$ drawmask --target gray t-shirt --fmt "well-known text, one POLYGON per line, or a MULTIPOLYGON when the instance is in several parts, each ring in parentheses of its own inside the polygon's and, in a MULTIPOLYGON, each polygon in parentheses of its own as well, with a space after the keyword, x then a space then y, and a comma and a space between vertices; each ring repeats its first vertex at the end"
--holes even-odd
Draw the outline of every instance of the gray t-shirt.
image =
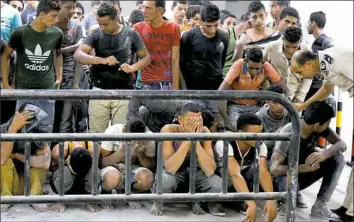
MULTIPOLYGON (((312 133, 312 135, 305 139, 303 138, 300 139, 299 163, 300 164, 304 164, 306 159, 311 153, 315 152, 315 148, 317 144, 318 138, 321 137, 327 138, 329 134, 330 130, 328 127, 326 130, 321 133, 315 133, 317 132, 312 133)), ((287 159, 283 162, 288 162, 288 158, 289 150, 291 143, 290 141, 276 141, 274 151, 278 152, 285 156, 286 158, 287 159)), ((292 123, 288 123, 280 132, 281 133, 292 133, 292 123)))
MULTIPOLYGON (((270 117, 268 112, 269 108, 269 106, 267 105, 265 105, 255 114, 261 119, 264 130, 264 132, 268 133, 272 133, 279 132, 286 124, 290 122, 286 115, 281 120, 277 120, 270 117)), ((267 145, 269 156, 270 157, 273 151, 274 146, 275 142, 274 140, 267 140, 263 142, 267 145)))
POLYGON ((94 30, 85 38, 84 43, 85 44, 95 49, 96 56, 104 58, 114 55, 120 64, 115 66, 101 65, 92 65, 92 81, 94 86, 103 89, 133 89, 132 79, 132 74, 123 72, 118 70, 120 66, 125 63, 131 65, 133 57, 136 52, 145 48, 144 42, 138 33, 133 29, 124 25, 120 33, 115 35, 106 34, 98 28, 94 30))
MULTIPOLYGON (((83 37, 83 31, 81 23, 77 20, 71 19, 66 30, 62 30, 64 34, 64 36, 62 48, 68 47, 77 44, 83 37)), ((74 53, 71 53, 67 54, 63 54, 63 77, 74 77, 75 67, 74 53)))

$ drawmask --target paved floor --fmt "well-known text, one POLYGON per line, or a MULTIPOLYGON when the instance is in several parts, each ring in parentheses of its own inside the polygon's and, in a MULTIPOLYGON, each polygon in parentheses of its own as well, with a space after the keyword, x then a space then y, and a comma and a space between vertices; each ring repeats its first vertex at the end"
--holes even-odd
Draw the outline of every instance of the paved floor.
MULTIPOLYGON (((232 209, 226 208, 227 217, 217 217, 210 215, 199 216, 193 215, 189 208, 186 204, 167 204, 164 211, 164 216, 156 217, 150 215, 151 203, 145 203, 145 208, 138 210, 130 210, 126 204, 118 204, 115 209, 111 211, 103 211, 95 213, 87 212, 85 209, 83 204, 79 205, 70 205, 64 213, 51 212, 39 213, 35 212, 27 205, 17 205, 9 209, 9 211, 5 213, 1 213, 1 221, 235 221, 242 221, 242 215, 241 215, 232 209)), ((344 198, 346 190, 346 186, 348 181, 351 169, 349 167, 345 167, 341 176, 340 180, 329 204, 330 207, 335 207, 340 206, 344 198)), ((302 192, 309 205, 311 207, 315 200, 317 192, 320 186, 321 180, 302 192)), ((310 208, 304 210, 297 209, 297 217, 296 221, 326 221, 316 217, 309 216, 310 208)), ((259 211, 258 221, 265 221, 260 214, 261 214, 261 208, 259 211)), ((276 221, 285 221, 285 218, 278 217, 276 221)))

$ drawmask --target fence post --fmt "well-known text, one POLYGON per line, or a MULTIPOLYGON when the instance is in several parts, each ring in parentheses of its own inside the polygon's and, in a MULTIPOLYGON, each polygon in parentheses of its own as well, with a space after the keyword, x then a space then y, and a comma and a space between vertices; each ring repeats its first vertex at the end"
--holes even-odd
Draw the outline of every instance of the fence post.
POLYGON ((228 178, 229 180, 228 173, 228 160, 229 156, 228 153, 229 147, 229 143, 228 141, 224 141, 223 146, 223 163, 222 180, 222 192, 223 194, 227 194, 228 186, 228 178))
POLYGON ((60 142, 59 145, 59 195, 62 196, 64 195, 64 166, 65 162, 64 157, 64 142, 60 142))
POLYGON ((196 171, 196 141, 192 141, 191 147, 190 158, 190 168, 189 189, 189 193, 191 194, 195 194, 195 179, 196 171))
POLYGON ((29 196, 30 194, 30 170, 31 172, 30 165, 31 147, 31 142, 26 142, 25 145, 25 159, 24 166, 25 170, 24 175, 24 194, 25 196, 29 196))

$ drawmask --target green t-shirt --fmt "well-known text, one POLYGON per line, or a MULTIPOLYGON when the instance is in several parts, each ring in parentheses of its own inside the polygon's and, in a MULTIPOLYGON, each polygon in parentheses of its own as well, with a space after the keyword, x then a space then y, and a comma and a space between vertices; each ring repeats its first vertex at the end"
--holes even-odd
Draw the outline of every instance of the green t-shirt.
POLYGON ((222 73, 222 74, 224 78, 230 69, 233 63, 232 61, 232 57, 233 57, 236 44, 236 38, 234 30, 234 28, 230 28, 229 31, 229 43, 227 51, 226 59, 224 67, 222 73))
POLYGON ((17 54, 17 58, 15 70, 15 89, 54 89, 55 87, 54 57, 55 49, 62 49, 63 33, 58 27, 52 27, 48 28, 43 32, 37 32, 29 25, 25 25, 15 29, 10 36, 9 46, 15 50, 17 54))

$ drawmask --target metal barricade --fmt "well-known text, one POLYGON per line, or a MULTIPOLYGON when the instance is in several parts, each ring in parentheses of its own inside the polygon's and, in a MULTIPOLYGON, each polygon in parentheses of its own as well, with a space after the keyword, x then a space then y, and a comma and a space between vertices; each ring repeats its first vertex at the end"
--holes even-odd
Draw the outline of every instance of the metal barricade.
POLYGON ((112 134, 94 133, 72 134, 63 133, 51 134, 1 134, 0 141, 27 141, 25 148, 25 181, 24 196, 1 196, 1 203, 6 204, 41 203, 72 203, 114 201, 156 201, 171 202, 218 201, 257 200, 274 200, 287 199, 287 221, 295 221, 295 215, 297 184, 297 174, 300 137, 300 127, 299 114, 289 100, 282 96, 273 92, 257 91, 145 91, 123 90, 106 90, 102 91, 80 90, 2 90, 0 99, 25 100, 51 99, 56 100, 68 99, 103 100, 128 100, 133 98, 144 99, 159 99, 172 100, 176 99, 195 100, 231 100, 240 99, 273 100, 282 104, 288 111, 291 118, 293 130, 291 134, 259 133, 211 133, 207 134, 185 133, 170 133, 148 134, 141 133, 127 134, 112 134), (190 176, 189 193, 162 193, 162 151, 160 147, 157 151, 157 189, 155 194, 131 194, 131 149, 126 149, 125 160, 126 164, 125 179, 125 194, 97 195, 97 186, 92 186, 92 195, 64 195, 64 141, 94 141, 94 152, 92 176, 93 182, 97 181, 99 152, 98 141, 135 141, 137 140, 153 140, 161 142, 167 140, 188 140, 193 141, 192 146, 190 162, 191 169, 190 176), (287 140, 292 142, 289 151, 288 173, 290 177, 287 192, 266 192, 258 193, 259 187, 259 145, 257 145, 255 166, 258 172, 254 175, 254 191, 247 193, 227 193, 228 174, 227 170, 228 160, 228 143, 232 140, 287 140), (59 142, 59 172, 60 176, 59 189, 59 195, 35 196, 30 196, 30 141, 48 141, 59 142), (224 140, 222 184, 222 193, 195 193, 196 140, 224 140))

